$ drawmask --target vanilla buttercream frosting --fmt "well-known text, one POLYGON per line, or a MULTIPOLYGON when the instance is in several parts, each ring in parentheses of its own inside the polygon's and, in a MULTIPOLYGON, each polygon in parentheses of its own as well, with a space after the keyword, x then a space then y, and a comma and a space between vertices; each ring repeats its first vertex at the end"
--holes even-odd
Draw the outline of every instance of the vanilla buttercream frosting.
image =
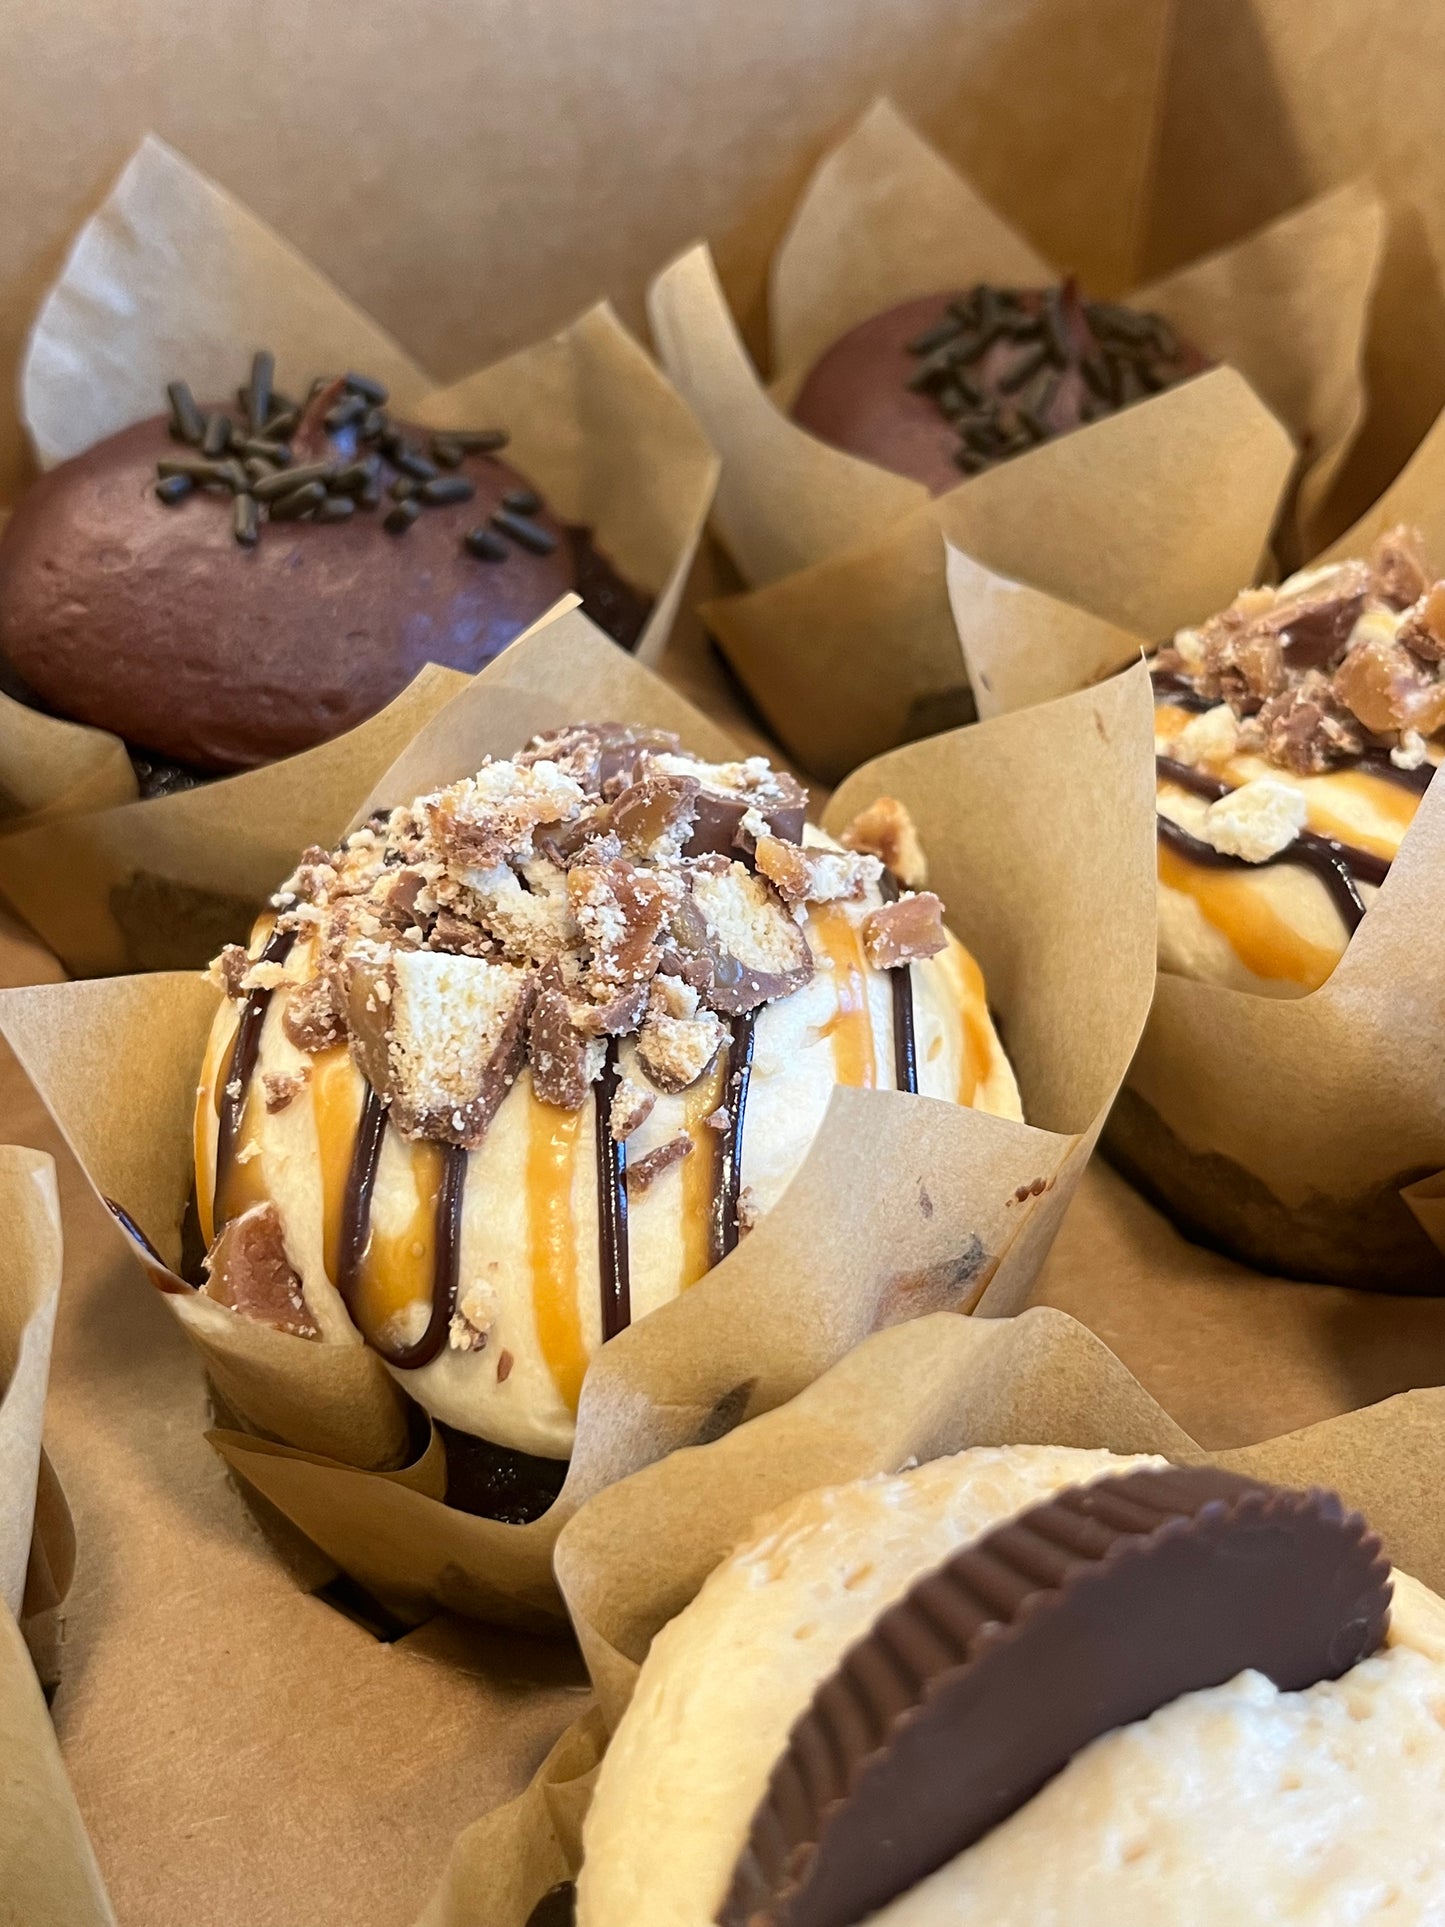
POLYGON ((233 947, 212 967, 227 994, 210 1035, 196 1109, 197 1194, 215 1298, 317 1342, 373 1344, 422 1407, 457 1429, 542 1457, 567 1456, 586 1364, 607 1336, 683 1292, 777 1202, 805 1157, 836 1085, 900 1087, 1018 1119, 1019 1099, 973 959, 945 928, 907 812, 880 798, 837 844, 804 823, 804 792, 761 759, 706 764, 664 733, 601 725, 572 727, 373 820, 335 851, 309 850, 246 951, 233 947))

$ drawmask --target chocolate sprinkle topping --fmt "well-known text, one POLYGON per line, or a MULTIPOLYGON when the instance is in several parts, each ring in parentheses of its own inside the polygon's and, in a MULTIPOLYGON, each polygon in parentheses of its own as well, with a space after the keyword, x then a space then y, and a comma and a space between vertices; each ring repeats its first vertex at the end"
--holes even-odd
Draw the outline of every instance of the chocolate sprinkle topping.
POLYGON ((1064 1491, 953 1555, 885 1613, 818 1689, 773 1773, 717 1919, 722 1927, 851 1927, 950 1861, 1025 1803, 1091 1741, 1179 1699, 1256 1669, 1286 1692, 1338 1677, 1380 1645, 1387 1623, 1391 1586, 1379 1539, 1332 1492, 1283 1490, 1210 1467, 1139 1471, 1064 1491))
POLYGON ((966 474, 973 474, 1065 431, 1179 383, 1202 369, 1203 359, 1183 345, 1161 316, 1083 298, 1073 278, 1041 291, 1010 289, 981 284, 949 305, 944 319, 907 345, 920 365, 906 382, 911 391, 928 394, 960 435, 954 462, 966 474))
MULTIPOLYGON (((224 487, 234 494, 233 529, 238 546, 254 547, 266 520, 339 523, 380 504, 383 458, 398 475, 389 490, 395 506, 382 518, 387 533, 405 534, 425 507, 454 505, 472 499, 476 484, 455 471, 468 456, 486 456, 507 446, 508 434, 502 429, 441 431, 430 439, 431 456, 410 445, 385 412, 388 390, 373 378, 350 371, 339 382, 320 376, 311 385, 307 410, 296 409, 274 392, 274 355, 264 350, 254 355, 249 382, 237 391, 240 426, 220 410, 204 415, 184 381, 168 385, 172 438, 201 451, 199 457, 159 462, 155 494, 169 507, 183 502, 197 487, 224 487), (345 445, 338 458, 292 466, 293 450, 283 438, 299 430, 315 444, 320 430, 345 445)), ((506 561, 512 543, 539 556, 555 551, 557 537, 530 517, 543 507, 541 498, 529 489, 510 490, 489 528, 472 530, 463 539, 463 548, 484 562, 506 561)))

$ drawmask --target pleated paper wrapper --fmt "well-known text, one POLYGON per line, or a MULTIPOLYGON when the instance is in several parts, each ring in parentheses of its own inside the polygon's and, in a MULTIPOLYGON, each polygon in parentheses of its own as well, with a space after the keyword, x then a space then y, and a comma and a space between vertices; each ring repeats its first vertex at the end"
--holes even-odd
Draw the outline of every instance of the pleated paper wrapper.
POLYGON ((53 1686, 59 1669, 59 1612, 73 1570, 74 1544, 68 1510, 40 1443, 51 1346, 61 1279, 61 1224, 53 1161, 43 1153, 5 1144, 0 1150, 0 1409, 0 1916, 27 1896, 30 1911, 8 1916, 41 1927, 98 1927, 112 1918, 60 1758, 40 1682, 53 1686))
MULTIPOLYGON (((982 966, 1022 1090, 1027 1125, 896 1092, 838 1089, 811 1153, 782 1201, 706 1280, 602 1349, 584 1385, 570 1474, 555 1507, 532 1525, 506 1526, 443 1506, 440 1440, 415 1453, 406 1402, 374 1354, 357 1343, 321 1345, 256 1325, 186 1288, 158 1264, 151 1270, 200 1350, 224 1405, 263 1437, 227 1433, 216 1441, 234 1468, 338 1564, 404 1617, 439 1607, 530 1626, 559 1617, 550 1556, 559 1527, 587 1495, 644 1463, 790 1397, 876 1327, 940 1308, 1003 1314, 1022 1306, 1144 1024, 1153 982, 1154 914, 1149 690, 1144 670, 1040 712, 916 745, 856 772, 832 799, 824 823, 839 828, 881 793, 900 797, 914 815, 952 926, 982 966)), ((172 1265, 191 1183, 191 1117, 199 1065, 218 994, 204 976, 163 973, 14 990, 0 996, 0 1024, 101 1196, 120 1206, 172 1265)), ((507 756, 536 731, 590 716, 672 728, 704 755, 728 755, 728 739, 683 699, 570 611, 512 647, 425 727, 360 808, 399 801, 473 771, 486 754, 507 756)))
MULTIPOLYGON (((1388 877, 1327 983, 1300 999, 1273 999, 1163 974, 1145 1036, 1106 1138, 1128 1170, 1164 1199, 1185 1224, 1257 1265, 1385 1291, 1445 1291, 1445 949, 1440 936, 1445 894, 1445 784, 1428 788, 1388 877)), ((1008 578, 955 549, 947 561, 957 634, 984 714, 1016 713, 1087 686, 1139 657, 1149 634, 1132 616, 1137 587, 1122 551, 1067 584, 1008 578)), ((1445 570, 1445 422, 1441 418, 1387 493, 1319 559, 1366 555, 1375 537, 1398 522, 1419 526, 1434 565, 1445 570)), ((1196 552, 1200 581, 1212 585, 1201 615, 1225 606, 1235 591, 1213 595, 1220 558, 1212 552, 1214 523, 1201 513, 1196 552)))
MULTIPOLYGON (((432 427, 506 426, 511 456, 564 519, 590 527, 619 572, 655 599, 637 657, 655 664, 670 631, 711 497, 717 462, 689 410, 604 303, 553 336, 444 388, 277 233, 157 138, 147 137, 77 238, 32 330, 22 370, 21 406, 36 455, 45 466, 79 453, 119 428, 162 411, 167 383, 182 376, 201 397, 230 393, 256 347, 272 347, 282 388, 332 368, 360 367, 386 383, 396 412, 432 427)), ((331 797, 325 842, 342 830, 355 798, 337 786, 363 763, 372 781, 465 678, 431 665, 387 708, 336 743, 180 794, 138 802, 131 764, 117 736, 45 716, 0 694, 0 797, 13 821, 0 843, 0 889, 76 975, 193 966, 244 929, 245 903, 283 867, 312 798, 331 797), (251 826, 244 851, 224 838, 230 820, 251 826)))
POLYGON ((1183 1464, 1208 1462, 1283 1485, 1333 1487, 1380 1532, 1393 1563, 1435 1589, 1445 1589, 1445 1524, 1430 1497, 1445 1473, 1445 1390, 1416 1391, 1246 1448, 1205 1452, 1092 1333, 1060 1311, 1039 1307, 1004 1322, 934 1315, 872 1336, 792 1401, 716 1440, 648 1467, 592 1498, 565 1527, 556 1550, 557 1574, 593 1679, 596 1702, 562 1737, 523 1796, 465 1830, 417 1927, 522 1927, 540 1894, 578 1871, 586 1807, 609 1731, 622 1715, 653 1636, 691 1600, 711 1570, 773 1510, 811 1489, 895 1471, 975 1445, 1048 1444, 1162 1455, 1183 1464))
MULTIPOLYGON (((969 702, 951 639, 940 547, 928 537, 941 526, 1007 574, 1020 556, 1051 552, 1054 517, 1128 528, 1141 556, 1183 542, 1199 501, 1254 542, 1259 519, 1277 521, 1286 552, 1310 542, 1327 492, 1362 419, 1361 352, 1383 235, 1383 210, 1363 183, 1336 188, 1232 246, 1125 297, 1160 313, 1223 367, 966 481, 933 500, 921 484, 825 444, 791 422, 785 411, 813 360, 852 326, 906 299, 988 280, 1029 287, 1056 280, 1068 262, 1048 263, 884 100, 818 166, 773 260, 770 287, 773 383, 767 390, 745 350, 704 245, 681 256, 654 280, 648 304, 661 360, 723 458, 713 523, 746 584, 746 592, 711 603, 705 616, 780 742, 807 767, 830 781, 861 758, 966 717, 969 702)), ((1161 595, 1149 605, 1167 630, 1199 613, 1161 595)))

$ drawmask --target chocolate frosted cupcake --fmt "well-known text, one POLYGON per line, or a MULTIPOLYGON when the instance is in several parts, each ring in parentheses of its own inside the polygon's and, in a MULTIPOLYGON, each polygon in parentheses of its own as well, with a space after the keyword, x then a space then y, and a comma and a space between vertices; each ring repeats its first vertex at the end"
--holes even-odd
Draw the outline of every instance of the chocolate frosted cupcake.
POLYGON ((1393 1586, 1377 1537, 1331 1493, 1285 1491, 1217 1470, 1049 1446, 972 1449, 901 1474, 807 1494, 765 1522, 655 1639, 605 1760, 585 1826, 578 1927, 848 1927, 865 1920, 889 1927, 1149 1927, 1440 1918, 1445 1907, 1445 1736, 1438 1714, 1445 1682, 1445 1603, 1399 1574, 1393 1586))
POLYGON ((1224 612, 1179 635, 1153 659, 1159 773, 1160 966, 1187 976, 1276 997, 1303 996, 1329 977, 1385 876, 1445 750, 1445 582, 1436 582, 1417 533, 1399 527, 1382 536, 1369 558, 1312 568, 1274 589, 1245 590, 1224 612))
POLYGON ((202 1071, 196 1123, 197 1193, 210 1297, 314 1343, 373 1346, 416 1402, 459 1436, 558 1468, 569 1453, 581 1384, 596 1347, 700 1278, 777 1201, 804 1159, 837 1084, 901 1088, 1019 1118, 1018 1096, 973 961, 944 928, 911 824, 898 804, 874 803, 838 846, 804 825, 805 792, 762 760, 705 764, 666 733, 592 724, 534 740, 514 758, 374 819, 336 851, 309 850, 247 951, 229 948, 215 966, 224 990, 202 1071))
POLYGON ((1181 382, 1213 365, 1157 315, 1083 298, 1072 279, 1046 289, 1011 290, 981 284, 964 293, 920 297, 883 312, 851 330, 825 352, 808 373, 792 407, 793 418, 820 439, 944 492, 966 477, 1181 382))
POLYGON ((133 750, 146 792, 176 785, 177 774, 246 770, 312 747, 353 727, 392 701, 428 661, 475 673, 561 596, 575 589, 595 622, 628 648, 638 640, 648 600, 619 577, 582 529, 561 523, 524 476, 501 459, 505 430, 427 432, 388 416, 385 389, 360 374, 317 379, 303 405, 273 389, 271 357, 261 353, 233 403, 198 406, 183 382, 170 387, 170 413, 128 428, 47 473, 24 498, 0 541, 0 652, 12 692, 58 715, 118 733, 133 750))

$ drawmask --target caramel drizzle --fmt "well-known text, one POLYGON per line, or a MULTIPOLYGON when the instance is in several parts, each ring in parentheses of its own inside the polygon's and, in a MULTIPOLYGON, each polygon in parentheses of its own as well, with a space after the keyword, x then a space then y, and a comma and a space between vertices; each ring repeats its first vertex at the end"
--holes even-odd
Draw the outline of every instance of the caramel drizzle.
MULTIPOLYGON (((442 1178, 437 1197, 431 1301, 427 1326, 419 1339, 408 1345, 389 1349, 373 1335, 364 1335, 386 1363, 398 1369, 417 1369, 435 1360, 446 1344, 459 1286, 461 1223, 468 1155, 464 1147, 444 1144, 442 1178)), ((387 1108, 373 1087, 368 1084, 349 1171, 343 1208, 336 1285, 351 1316, 361 1330, 357 1307, 364 1262, 371 1232, 371 1210, 383 1142, 388 1124, 387 1108)))
MULTIPOLYGON (((602 1340, 604 1344, 631 1323, 626 1147, 612 1136, 610 1114, 620 1075, 618 1039, 612 1039, 594 1092, 602 1340)), ((425 1333, 411 1345, 390 1349, 369 1335, 367 1341, 395 1369, 417 1369, 433 1361, 445 1346, 459 1291, 461 1218, 469 1153, 448 1144, 438 1197, 430 1313, 425 1333)), ((758 1014, 755 1009, 734 1020, 723 1092, 730 1116, 717 1163, 709 1238, 710 1263, 715 1265, 738 1245, 742 1174, 742 1145, 758 1014)), ((387 1107, 368 1083, 349 1166, 342 1209, 336 1284, 354 1322, 370 1231, 372 1202, 387 1124, 387 1107)), ((216 1196, 233 1151, 258 1060, 261 1032, 271 990, 252 991, 241 1017, 228 1074, 218 1136, 216 1196), (228 1095, 239 1077, 239 1094, 228 1095)), ((918 1091, 916 1032, 911 965, 892 971, 896 1087, 911 1094, 918 1091)), ((272 936, 259 960, 283 962, 295 938, 287 933, 272 936)), ((883 873, 884 900, 896 901, 900 887, 891 872, 883 873)))
POLYGON ((631 1321, 630 1272, 626 1182, 626 1146, 612 1135, 610 1108, 620 1080, 618 1039, 611 1038, 608 1045, 602 1073, 594 1088, 602 1338, 604 1343, 625 1330, 631 1321))
MULTIPOLYGON (((891 982, 896 1089, 917 1095, 918 1075, 913 980, 911 963, 892 969, 891 982)), ((897 901, 900 894, 899 881, 891 870, 885 869, 880 880, 880 888, 885 902, 897 901)))
POLYGON ((729 1110, 729 1120, 720 1151, 712 1217, 710 1254, 714 1266, 736 1247, 739 1239, 739 1211, 742 1182, 742 1150, 747 1100, 751 1075, 758 1011, 754 1010, 737 1017, 733 1025, 727 1064, 724 1100, 729 1110))
MULTIPOLYGON (((1428 761, 1408 770, 1392 762, 1389 750, 1375 748, 1364 750, 1339 767, 1343 770, 1358 769, 1418 794, 1425 794, 1437 766, 1428 761)), ((1194 713, 1202 713, 1219 706, 1219 699, 1206 697, 1182 677, 1170 672, 1151 672, 1155 698, 1162 696, 1171 707, 1194 713)))
MULTIPOLYGON (((220 1207, 234 1166, 236 1150, 256 1068, 265 1018, 273 995, 271 988, 256 988, 249 993, 240 1017, 232 1052, 220 1094, 213 1194, 213 1230, 220 1231, 223 1222, 220 1207)), ((296 940, 294 931, 272 933, 256 961, 263 963, 283 964, 296 940)))
MULTIPOLYGON (((1388 859, 1304 829, 1285 848, 1258 862, 1216 850, 1160 813, 1157 817, 1158 835, 1179 856, 1202 867, 1251 870, 1291 863, 1309 869, 1323 882, 1351 935, 1358 927, 1367 911, 1358 884, 1382 885, 1390 867, 1388 859)), ((1169 758, 1156 756, 1157 776, 1211 802, 1233 793, 1233 785, 1169 758)))

